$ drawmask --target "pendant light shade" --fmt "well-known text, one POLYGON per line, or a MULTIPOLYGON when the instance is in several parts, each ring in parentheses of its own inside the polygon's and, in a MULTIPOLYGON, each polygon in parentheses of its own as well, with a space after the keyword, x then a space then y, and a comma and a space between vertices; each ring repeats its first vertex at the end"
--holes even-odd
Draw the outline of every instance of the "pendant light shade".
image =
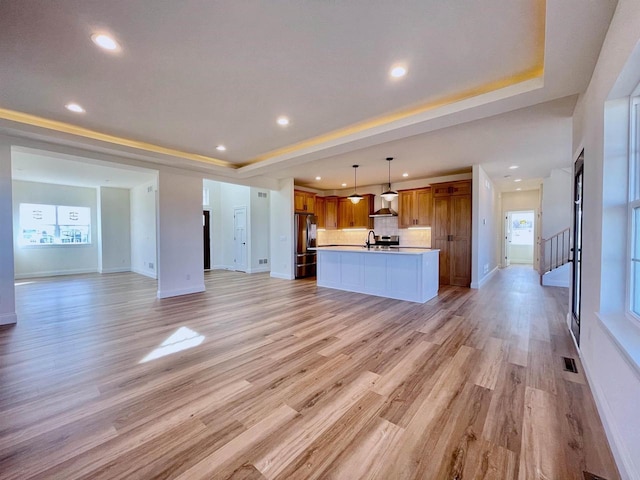
POLYGON ((351 195, 347 197, 354 204, 358 204, 363 197, 358 194, 357 193, 357 178, 356 174, 358 166, 360 165, 353 165, 354 171, 354 193, 351 195))
POLYGON ((388 161, 389 171, 389 175, 388 179, 389 181, 388 186, 388 190, 382 193, 381 196, 388 202, 390 202, 399 195, 396 191, 391 190, 390 175, 390 163, 393 159, 393 157, 387 157, 386 160, 388 161))

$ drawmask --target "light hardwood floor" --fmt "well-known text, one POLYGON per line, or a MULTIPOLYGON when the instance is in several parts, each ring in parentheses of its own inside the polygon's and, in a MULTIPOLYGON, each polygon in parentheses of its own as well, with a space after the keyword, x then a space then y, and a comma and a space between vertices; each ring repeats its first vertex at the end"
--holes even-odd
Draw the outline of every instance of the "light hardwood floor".
POLYGON ((313 280, 288 281, 224 271, 206 273, 207 293, 162 300, 155 299, 156 282, 134 274, 88 275, 26 281, 17 287, 19 325, 0 329, 0 479, 227 479, 523 479, 579 480, 584 469, 612 480, 619 478, 591 394, 564 321, 568 290, 541 286, 532 269, 512 267, 497 273, 481 291, 445 286, 437 297, 424 305, 318 288, 313 280), (563 372, 561 356, 576 358, 579 374, 563 372), (150 353, 165 354, 173 347, 190 347, 184 350, 142 362, 150 353))

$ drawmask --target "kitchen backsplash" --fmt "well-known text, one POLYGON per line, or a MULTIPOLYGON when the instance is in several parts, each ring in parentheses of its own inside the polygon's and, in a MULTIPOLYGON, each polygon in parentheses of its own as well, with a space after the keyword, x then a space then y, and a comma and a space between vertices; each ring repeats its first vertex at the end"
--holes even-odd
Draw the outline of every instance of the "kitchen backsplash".
MULTIPOLYGON (((374 220, 374 230, 377 235, 399 235, 401 246, 431 247, 431 229, 398 229, 398 217, 376 217, 374 220)), ((369 230, 318 230, 317 235, 318 245, 336 244, 353 245, 364 245, 369 230)))

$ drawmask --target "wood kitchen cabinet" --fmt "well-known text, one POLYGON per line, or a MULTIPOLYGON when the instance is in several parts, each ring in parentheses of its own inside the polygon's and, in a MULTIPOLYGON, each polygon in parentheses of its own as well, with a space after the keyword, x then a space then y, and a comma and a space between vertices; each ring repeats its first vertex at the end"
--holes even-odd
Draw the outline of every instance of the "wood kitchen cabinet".
POLYGON ((338 199, 338 228, 365 228, 369 229, 373 228, 373 219, 368 216, 373 213, 374 201, 373 203, 374 195, 369 194, 365 194, 359 203, 354 204, 346 197, 342 197, 338 199))
POLYGON ((325 220, 326 216, 325 214, 326 210, 325 208, 326 202, 324 197, 317 196, 315 199, 315 210, 316 222, 317 228, 325 229, 325 220))
POLYGON ((439 269, 440 285, 470 286, 471 274, 471 180, 432 185, 433 197, 433 218, 431 234, 432 238, 432 248, 440 250, 439 261, 439 269))
POLYGON ((426 227, 431 226, 433 205, 432 196, 432 190, 429 186, 425 188, 406 190, 402 190, 398 192, 399 210, 398 214, 399 218, 398 223, 399 228, 419 227, 426 227))
POLYGON ((338 228, 338 204, 339 198, 334 196, 330 197, 324 197, 325 205, 324 204, 325 211, 324 228, 327 230, 334 230, 338 228))
POLYGON ((294 204, 295 212, 302 213, 314 213, 315 209, 315 199, 316 195, 312 193, 304 191, 294 190, 294 204))

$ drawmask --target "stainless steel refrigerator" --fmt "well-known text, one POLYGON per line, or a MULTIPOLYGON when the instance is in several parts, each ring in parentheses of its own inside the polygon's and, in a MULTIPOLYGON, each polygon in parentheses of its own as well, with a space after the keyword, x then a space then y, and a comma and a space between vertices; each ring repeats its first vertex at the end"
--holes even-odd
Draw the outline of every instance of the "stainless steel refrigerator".
POLYGON ((316 252, 310 248, 316 248, 316 217, 311 214, 296 213, 295 218, 296 246, 295 259, 295 278, 316 277, 316 252))

